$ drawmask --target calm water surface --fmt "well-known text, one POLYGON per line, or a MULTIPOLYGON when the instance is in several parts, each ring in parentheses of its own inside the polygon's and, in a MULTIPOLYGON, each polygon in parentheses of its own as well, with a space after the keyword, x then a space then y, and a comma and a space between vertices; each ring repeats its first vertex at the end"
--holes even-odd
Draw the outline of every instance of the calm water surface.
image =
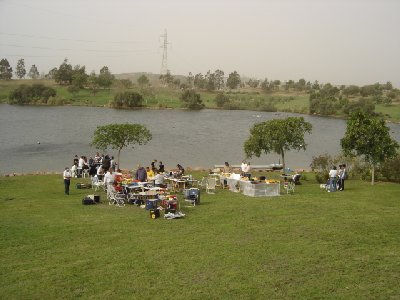
MULTIPOLYGON (((196 112, 176 110, 116 110, 105 108, 81 107, 60 107, 14 106, 0 104, 0 174, 40 171, 62 171, 65 166, 71 166, 74 154, 92 156, 97 151, 89 145, 94 131, 98 125, 127 122, 144 124, 153 133, 153 139, 146 145, 123 149, 121 153, 121 167, 133 169, 138 163, 148 166, 153 159, 163 160, 167 168, 180 163, 184 166, 211 168, 215 164, 223 164, 225 160, 238 165, 244 157, 243 144, 249 135, 249 129, 254 123, 277 118, 284 118, 295 114, 242 111, 204 110, 196 112)), ((342 120, 309 116, 304 116, 313 126, 312 135, 306 135, 307 151, 293 151, 286 153, 287 166, 293 168, 308 168, 313 156, 324 153, 335 154, 340 153, 340 140, 344 135, 346 123, 342 120)), ((262 164, 279 163, 280 156, 273 154, 251 159, 251 164, 262 164)), ((390 124, 392 136, 400 143, 400 124, 390 124)), ((111 156, 117 153, 109 150, 111 156)))

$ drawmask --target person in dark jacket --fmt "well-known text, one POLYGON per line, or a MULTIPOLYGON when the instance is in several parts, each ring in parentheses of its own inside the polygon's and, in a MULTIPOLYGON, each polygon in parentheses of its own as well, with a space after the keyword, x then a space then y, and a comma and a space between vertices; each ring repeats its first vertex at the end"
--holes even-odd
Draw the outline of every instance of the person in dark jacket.
POLYGON ((103 158, 102 163, 103 170, 109 170, 111 166, 111 160, 109 156, 107 155, 103 158))
POLYGON ((135 175, 135 179, 140 181, 141 182, 146 182, 147 180, 147 173, 145 168, 139 165, 138 164, 137 169, 135 175))

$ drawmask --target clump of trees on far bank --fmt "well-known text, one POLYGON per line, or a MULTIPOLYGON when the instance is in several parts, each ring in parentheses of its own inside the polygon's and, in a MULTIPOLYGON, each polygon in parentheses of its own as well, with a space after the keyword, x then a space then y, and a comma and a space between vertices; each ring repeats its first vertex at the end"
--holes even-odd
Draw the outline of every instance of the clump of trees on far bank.
POLYGON ((31 104, 39 102, 47 105, 48 100, 52 97, 56 97, 56 92, 54 88, 44 86, 43 84, 34 84, 30 86, 28 85, 21 85, 14 90, 10 92, 9 99, 9 104, 31 104))

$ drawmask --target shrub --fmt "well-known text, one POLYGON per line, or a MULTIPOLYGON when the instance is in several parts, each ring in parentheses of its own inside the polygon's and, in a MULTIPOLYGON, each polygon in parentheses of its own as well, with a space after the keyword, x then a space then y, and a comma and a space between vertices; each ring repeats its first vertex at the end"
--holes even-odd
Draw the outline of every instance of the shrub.
POLYGON ((219 92, 216 96, 214 100, 218 108, 219 107, 223 107, 226 103, 230 103, 228 102, 230 101, 228 96, 223 93, 219 92))
POLYGON ((399 154, 393 159, 385 161, 383 165, 382 166, 380 171, 383 177, 384 177, 389 181, 400 183, 400 154, 399 154))
POLYGON ((183 106, 191 110, 199 110, 203 108, 205 106, 202 101, 201 98, 200 94, 198 94, 193 90, 185 90, 181 96, 180 98, 183 102, 183 106))
POLYGON ((127 92, 117 93, 114 97, 113 101, 110 104, 111 107, 118 108, 125 108, 142 107, 143 97, 140 93, 128 91, 127 92))
POLYGON ((56 97, 56 92, 53 88, 44 86, 43 84, 34 84, 31 86, 21 85, 14 90, 10 92, 9 97, 9 104, 23 104, 36 103, 34 102, 41 103, 47 103, 47 100, 51 97, 56 97))

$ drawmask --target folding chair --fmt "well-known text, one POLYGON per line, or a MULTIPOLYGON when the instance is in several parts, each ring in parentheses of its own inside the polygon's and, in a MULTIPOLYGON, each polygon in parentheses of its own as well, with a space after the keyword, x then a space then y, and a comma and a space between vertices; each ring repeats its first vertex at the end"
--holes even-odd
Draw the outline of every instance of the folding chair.
POLYGON ((216 190, 216 178, 207 178, 206 185, 206 192, 209 194, 215 194, 216 190))

